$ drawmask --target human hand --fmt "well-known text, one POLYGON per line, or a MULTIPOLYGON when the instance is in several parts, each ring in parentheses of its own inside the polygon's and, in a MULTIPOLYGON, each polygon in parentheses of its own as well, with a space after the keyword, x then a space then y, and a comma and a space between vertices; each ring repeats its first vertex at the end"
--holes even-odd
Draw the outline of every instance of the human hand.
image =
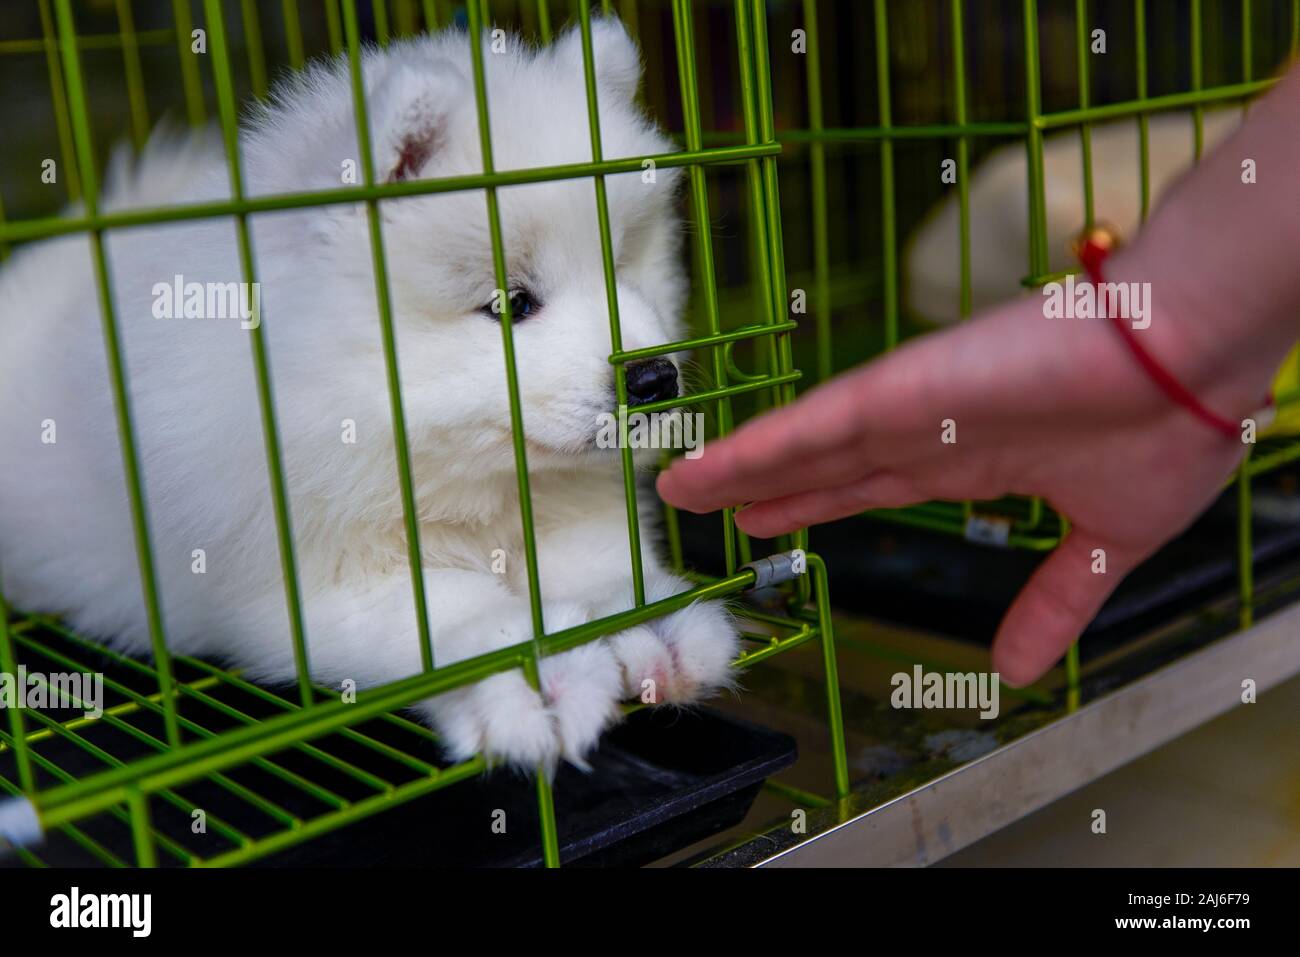
MULTIPOLYGON (((742 531, 764 538, 875 508, 897 507, 935 499, 994 499, 1006 494, 1039 495, 1071 520, 1072 532, 1032 577, 1006 614, 994 642, 993 666, 1010 685, 1028 684, 1052 666, 1130 570, 1190 523, 1214 498, 1246 448, 1208 428, 1172 402, 1149 381, 1106 320, 1044 319, 1041 298, 1030 296, 949 331, 928 335, 808 393, 797 402, 746 424, 726 438, 709 443, 700 459, 678 461, 658 479, 659 493, 670 503, 696 513, 750 503, 735 515, 742 531), (1104 573, 1094 573, 1098 549, 1105 553, 1104 573), (957 441, 941 441, 947 419, 957 441)), ((1270 369, 1251 362, 1238 367, 1219 355, 1215 382, 1204 381, 1208 365, 1188 360, 1186 328, 1161 313, 1141 335, 1146 346, 1230 414, 1253 411, 1266 391, 1270 369)))
MULTIPOLYGON (((1183 529, 1208 505, 1244 454, 1244 445, 1206 426, 1158 390, 1105 319, 1045 319, 1042 298, 1030 295, 945 332, 928 335, 708 444, 702 458, 678 461, 658 479, 659 493, 670 503, 693 512, 752 503, 735 515, 739 528, 762 538, 873 508, 902 506, 932 499, 993 499, 1009 493, 1041 497, 1073 522, 1069 536, 1038 569, 1005 615, 993 644, 993 667, 1012 685, 1028 684, 1050 669, 1129 570, 1183 529), (1096 550, 1105 552, 1105 573, 1093 574, 1096 550), (955 443, 941 441, 947 419, 955 426, 955 443)), ((1300 143, 1300 69, 1294 69, 1253 106, 1241 126, 1172 188, 1133 244, 1106 263, 1106 281, 1148 283, 1151 325, 1134 333, 1153 357, 1208 408, 1236 422, 1257 411, 1285 352, 1296 341, 1300 275, 1293 262, 1300 234, 1300 143), (1267 184, 1241 176, 1245 164, 1273 172, 1267 184)))

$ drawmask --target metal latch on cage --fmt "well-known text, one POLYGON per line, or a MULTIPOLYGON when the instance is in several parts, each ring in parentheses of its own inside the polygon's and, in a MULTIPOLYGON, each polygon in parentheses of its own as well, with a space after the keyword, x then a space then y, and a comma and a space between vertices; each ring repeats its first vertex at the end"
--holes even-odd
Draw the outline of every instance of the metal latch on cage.
POLYGON ((44 835, 35 806, 27 797, 17 796, 0 801, 0 856, 14 848, 31 846, 41 843, 44 835))
POLYGON ((972 542, 1003 547, 1008 546, 1013 522, 1008 518, 998 516, 971 514, 967 519, 964 530, 964 537, 972 542))
POLYGON ((790 581, 807 573, 807 555, 802 549, 795 549, 788 552, 776 553, 770 556, 747 563, 742 568, 752 569, 755 573, 755 581, 747 590, 754 590, 790 581))

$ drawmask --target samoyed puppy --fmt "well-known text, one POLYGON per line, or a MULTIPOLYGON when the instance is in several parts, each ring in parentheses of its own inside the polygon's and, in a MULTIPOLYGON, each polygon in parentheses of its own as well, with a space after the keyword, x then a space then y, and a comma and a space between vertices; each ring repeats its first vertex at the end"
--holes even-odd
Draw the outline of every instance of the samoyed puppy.
MULTIPOLYGON (((296 672, 248 326, 260 320, 268 351, 300 581, 310 675, 324 686, 373 686, 422 670, 366 207, 342 202, 251 217, 261 313, 251 322, 189 313, 172 293, 196 283, 210 291, 243 280, 233 218, 202 219, 109 231, 104 239, 142 473, 167 645, 173 653, 213 657, 265 682, 289 682, 296 672)), ((533 637, 496 286, 484 191, 462 190, 382 201, 379 207, 395 327, 435 663, 444 666, 533 637)), ((107 361, 90 237, 78 234, 21 247, 0 272, 0 583, 17 609, 58 615, 80 633, 139 656, 151 650, 107 361)), ((619 451, 597 447, 600 416, 615 409, 614 370, 594 187, 587 177, 499 189, 546 631, 554 632, 633 607, 632 567, 619 451)), ((702 602, 542 661, 540 694, 514 669, 419 704, 454 760, 484 753, 495 763, 553 769, 562 757, 580 766, 628 696, 684 705, 728 684, 738 629, 721 603, 702 602)), ((454 31, 399 41, 363 55, 375 177, 388 182, 479 174, 483 169, 467 34, 454 31)), ((346 61, 335 59, 290 77, 248 118, 239 137, 247 195, 336 189, 359 180, 359 151, 346 61)), ((581 36, 575 29, 545 48, 483 38, 494 164, 499 171, 591 160, 581 36)), ((685 292, 675 170, 608 176, 608 201, 624 349, 647 347, 680 339, 685 292)), ((229 174, 218 136, 157 134, 139 159, 117 156, 105 178, 103 209, 158 207, 230 198, 229 174)), ((659 155, 674 146, 635 103, 641 72, 639 50, 615 20, 592 25, 604 157, 659 155)), ((677 396, 679 356, 628 365, 630 405, 677 396)), ((690 586, 667 569, 648 533, 643 558, 647 601, 679 594, 690 586)), ((654 529, 655 501, 641 490, 642 529, 654 529)))

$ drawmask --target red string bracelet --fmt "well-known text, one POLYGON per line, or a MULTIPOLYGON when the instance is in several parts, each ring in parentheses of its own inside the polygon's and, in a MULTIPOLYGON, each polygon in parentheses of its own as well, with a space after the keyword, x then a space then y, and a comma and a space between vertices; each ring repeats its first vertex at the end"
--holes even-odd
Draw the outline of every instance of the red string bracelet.
MULTIPOLYGON (((1238 424, 1209 409, 1168 370, 1145 349, 1124 317, 1110 312, 1102 272, 1102 264, 1118 244, 1112 232, 1098 228, 1087 232, 1076 244, 1077 255, 1097 293, 1099 309, 1117 331, 1141 367, 1166 396, 1208 426, 1232 441, 1240 441, 1242 433, 1238 424)), ((1272 409, 1273 398, 1271 391, 1266 397, 1264 409, 1272 409)))

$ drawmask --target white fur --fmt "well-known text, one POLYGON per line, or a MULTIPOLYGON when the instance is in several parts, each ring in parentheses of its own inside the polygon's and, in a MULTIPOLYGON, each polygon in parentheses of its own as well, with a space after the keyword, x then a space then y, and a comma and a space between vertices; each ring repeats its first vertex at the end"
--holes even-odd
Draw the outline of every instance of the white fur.
MULTIPOLYGON (((251 223, 314 679, 331 687, 350 678, 363 688, 418 673, 420 661, 365 206, 342 204, 255 216, 251 223), (342 442, 344 419, 356 421, 357 443, 342 442)), ((152 318, 153 286, 178 274, 197 282, 241 281, 234 220, 218 219, 109 232, 106 243, 134 413, 168 645, 176 653, 218 657, 262 681, 289 681, 294 667, 248 332, 236 320, 152 318), (194 549, 206 550, 206 575, 191 572, 194 549)), ((385 201, 381 207, 435 658, 443 666, 532 636, 500 327, 480 311, 495 287, 484 192, 473 190, 385 201), (506 553, 506 574, 491 571, 496 548, 506 553)), ((9 602, 26 611, 57 613, 77 631, 136 654, 149 648, 88 238, 76 234, 19 249, 0 274, 0 574, 9 602), (57 443, 40 442, 46 419, 56 421, 57 443)), ((593 182, 583 177, 498 191, 510 281, 527 283, 543 306, 514 327, 547 631, 551 632, 632 607, 631 564, 618 452, 595 449, 596 414, 613 409, 613 368, 593 182)), ((544 661, 541 699, 515 670, 421 705, 455 758, 479 753, 520 767, 549 766, 562 756, 579 763, 618 714, 617 700, 655 680, 658 701, 688 702, 727 682, 737 631, 721 606, 709 602, 544 661)), ((416 179, 482 172, 467 36, 451 31, 364 54, 376 178, 387 179, 410 143, 433 145, 416 179)), ((579 35, 574 31, 538 51, 512 39, 505 54, 484 49, 495 165, 500 170, 588 161, 591 157, 579 35)), ((340 188, 345 161, 359 160, 346 63, 316 65, 288 81, 240 134, 246 189, 250 195, 340 188)), ((652 185, 638 173, 607 178, 624 349, 679 339, 684 292, 673 170, 660 169, 652 185)), ((216 136, 157 136, 136 164, 119 155, 106 179, 106 208, 154 207, 230 197, 227 168, 216 136)), ((607 20, 594 25, 603 154, 610 158, 667 152, 672 144, 634 105, 640 55, 620 26, 607 20)), ((654 553, 652 495, 643 490, 644 565, 650 600, 688 589, 654 553)))

